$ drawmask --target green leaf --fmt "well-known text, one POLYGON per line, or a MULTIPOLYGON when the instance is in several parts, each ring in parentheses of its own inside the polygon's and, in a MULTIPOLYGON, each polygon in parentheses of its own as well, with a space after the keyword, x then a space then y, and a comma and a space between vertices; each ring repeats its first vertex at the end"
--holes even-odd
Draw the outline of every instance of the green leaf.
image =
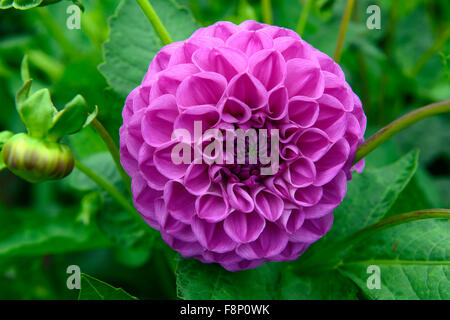
POLYGON ((292 271, 292 265, 282 272, 280 284, 280 292, 279 299, 288 300, 354 300, 360 298, 360 291, 353 281, 352 281, 335 270, 331 270, 324 272, 319 276, 315 275, 304 275, 300 276, 292 271))
POLYGON ((18 104, 17 108, 22 120, 27 128, 30 135, 37 138, 41 138, 45 136, 52 125, 53 120, 56 110, 52 102, 49 90, 45 88, 37 91, 26 99, 22 104, 18 104))
POLYGON ((379 168, 369 168, 364 170, 362 174, 353 173, 353 179, 348 182, 348 189, 347 194, 342 203, 335 209, 333 227, 324 239, 324 242, 328 243, 333 242, 342 237, 365 227, 382 219, 396 201, 399 195, 409 182, 417 169, 418 151, 413 151, 403 157, 391 165, 379 168))
MULTIPOLYGON (((120 207, 102 190, 79 170, 75 169, 71 175, 66 180, 70 187, 76 190, 83 191, 98 191, 103 195, 104 203, 102 208, 96 216, 98 225, 102 232, 119 248, 133 250, 128 254, 141 254, 141 258, 139 264, 148 260, 155 240, 160 237, 158 232, 146 225, 137 223, 135 219, 127 212, 120 207)), ((121 180, 111 156, 108 152, 102 152, 84 158, 83 163, 112 184, 116 185, 118 188, 123 187, 121 180)), ((121 256, 126 255, 122 252, 121 256)))
MULTIPOLYGON (((101 71, 113 89, 120 94, 122 98, 126 97, 141 81, 148 68, 150 61, 154 56, 163 46, 159 38, 149 22, 136 2, 137 1, 122 1, 117 10, 116 16, 111 19, 110 24, 111 30, 109 40, 105 45, 105 63, 99 67, 101 71)), ((187 38, 199 27, 194 21, 188 10, 180 6, 173 0, 152 0, 152 5, 174 41, 179 41, 187 38)))
POLYGON ((368 298, 375 299, 441 299, 446 300, 450 299, 450 280, 448 276, 450 269, 450 240, 449 231, 450 221, 446 220, 439 220, 417 221, 404 224, 375 235, 358 245, 346 259, 345 263, 339 267, 339 271, 356 283, 368 298), (366 268, 370 265, 377 265, 380 269, 381 289, 369 289, 366 282, 369 275, 366 268))
POLYGON ((24 83, 30 80, 30 75, 28 59, 28 55, 24 55, 21 65, 21 78, 24 83))
POLYGON ((79 293, 78 300, 136 300, 137 298, 132 296, 122 289, 120 288, 116 288, 104 282, 86 274, 82 273, 81 276, 81 288, 79 293))
POLYGON ((87 104, 85 100, 81 95, 77 95, 68 103, 66 105, 64 109, 57 113, 53 120, 52 126, 48 133, 48 138, 53 141, 58 141, 64 136, 73 134, 77 132, 83 128, 86 121, 88 117, 88 109, 87 104))
POLYGON ((53 254, 108 247, 110 243, 102 234, 97 227, 93 224, 86 225, 80 222, 75 222, 75 217, 76 211, 70 210, 65 210, 61 212, 56 216, 30 210, 16 209, 6 208, 0 205, 0 224, 2 227, 0 230, 0 257, 7 257, 16 256, 53 254))
POLYGON ((328 260, 339 258, 340 248, 335 247, 341 240, 368 226, 381 220, 387 213, 393 205, 416 171, 418 158, 418 152, 414 151, 406 155, 396 162, 390 165, 379 168, 368 168, 361 174, 357 174, 353 173, 353 179, 348 182, 348 189, 347 194, 343 201, 334 211, 334 220, 332 228, 327 235, 316 243, 301 256, 298 262, 300 270, 304 268, 310 270, 314 270, 316 266, 323 264, 325 256, 328 260), (332 257, 330 255, 330 250, 337 254, 332 257))
POLYGON ((277 263, 267 263, 255 269, 236 272, 232 273, 227 271, 217 264, 205 264, 193 259, 182 259, 179 263, 176 273, 177 277, 177 294, 180 298, 185 299, 217 300, 224 299, 256 299, 267 300, 276 298, 278 293, 279 286, 280 272, 277 263))

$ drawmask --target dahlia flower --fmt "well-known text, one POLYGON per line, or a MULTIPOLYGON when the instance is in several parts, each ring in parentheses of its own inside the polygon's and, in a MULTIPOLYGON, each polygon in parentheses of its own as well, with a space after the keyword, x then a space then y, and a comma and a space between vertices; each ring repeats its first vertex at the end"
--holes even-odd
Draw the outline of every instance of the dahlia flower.
MULTIPOLYGON (((121 163, 132 179, 133 202, 136 208, 150 226, 160 231, 165 242, 185 257, 192 257, 206 263, 218 263, 228 270, 233 271, 254 268, 267 261, 295 260, 312 244, 328 232, 333 222, 333 211, 343 200, 352 169, 363 170, 363 161, 353 167, 354 156, 358 145, 363 141, 366 119, 360 101, 345 80, 343 71, 333 60, 304 41, 293 31, 252 21, 246 21, 238 25, 227 22, 218 22, 211 26, 199 29, 188 40, 172 43, 162 48, 153 59, 141 84, 128 95, 123 112, 124 123, 120 130, 121 163), (195 122, 201 122, 203 133, 212 128, 224 130, 256 128, 279 131, 279 168, 272 174, 260 173, 267 164, 255 163, 228 164, 228 162, 176 163, 171 156, 174 146, 179 142, 173 134, 176 129, 184 129, 191 133, 195 122)), ((206 145, 206 141, 189 140, 186 144, 193 150, 206 145)), ((255 146, 262 141, 254 141, 255 146)))

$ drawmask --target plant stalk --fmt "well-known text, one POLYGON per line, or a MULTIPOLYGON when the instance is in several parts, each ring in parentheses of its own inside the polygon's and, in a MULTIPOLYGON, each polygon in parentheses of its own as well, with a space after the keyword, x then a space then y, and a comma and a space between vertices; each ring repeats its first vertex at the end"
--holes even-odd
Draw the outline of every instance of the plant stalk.
POLYGON ((273 24, 272 9, 271 0, 262 0, 261 4, 262 18, 263 22, 267 24, 273 24))
POLYGON ((311 9, 313 0, 306 0, 306 2, 300 15, 296 31, 300 36, 302 35, 307 22, 308 17, 311 9))
POLYGON ((349 22, 351 17, 353 8, 355 1, 356 0, 347 0, 346 8, 343 16, 342 19, 337 41, 336 48, 334 53, 334 57, 333 59, 337 62, 341 61, 340 60, 341 54, 342 52, 343 44, 348 27, 349 22))
POLYGON ((107 147, 113 159, 121 177, 124 184, 127 190, 131 195, 131 188, 130 190, 131 183, 131 179, 124 170, 121 164, 120 159, 120 154, 119 150, 110 135, 104 127, 99 120, 95 119, 91 123, 91 125, 102 139, 107 147))
POLYGON ((358 162, 397 133, 414 124, 429 117, 439 114, 450 112, 450 99, 428 105, 415 110, 403 116, 389 124, 370 137, 357 148, 354 164, 358 162))
POLYGON ((102 189, 110 195, 122 208, 133 216, 137 222, 141 224, 146 223, 139 214, 126 198, 122 194, 117 188, 105 180, 100 176, 92 170, 80 162, 75 159, 75 167, 82 172, 102 189))
POLYGON ((172 43, 173 41, 170 35, 160 19, 157 14, 148 0, 136 0, 139 5, 148 19, 150 23, 151 23, 162 42, 165 45, 172 43))

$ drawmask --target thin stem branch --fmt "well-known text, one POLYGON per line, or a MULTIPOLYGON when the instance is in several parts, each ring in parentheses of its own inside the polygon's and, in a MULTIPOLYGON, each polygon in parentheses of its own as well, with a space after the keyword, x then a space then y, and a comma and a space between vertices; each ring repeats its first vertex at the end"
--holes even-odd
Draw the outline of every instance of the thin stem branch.
POLYGON ((126 173, 123 168, 120 161, 120 154, 119 150, 114 142, 114 141, 107 131, 101 123, 101 122, 95 119, 91 123, 91 125, 102 139, 107 147, 113 159, 121 177, 123 182, 130 193, 131 193, 130 187, 131 183, 130 177, 126 173))
POLYGON ((306 2, 300 15, 298 23, 296 30, 299 35, 301 36, 303 34, 307 21, 312 5, 313 0, 306 0, 306 2))
POLYGON ((173 41, 170 35, 160 19, 157 14, 148 0, 136 0, 139 5, 148 19, 150 23, 151 23, 162 42, 165 45, 172 43, 173 41))
POLYGON ((262 0, 261 4, 262 18, 263 22, 267 24, 273 24, 271 0, 262 0))
POLYGON ((343 16, 342 19, 340 28, 337 42, 336 47, 334 54, 334 60, 337 62, 341 61, 340 60, 341 55, 344 41, 348 26, 352 13, 353 8, 355 1, 356 0, 347 0, 346 8, 343 16))
POLYGON ((145 222, 139 214, 126 198, 119 190, 96 173, 92 170, 80 162, 76 160, 75 163, 75 167, 82 172, 102 189, 108 193, 118 204, 132 216, 136 219, 137 222, 141 224, 145 222))
POLYGON ((422 56, 418 59, 416 63, 411 69, 408 74, 412 77, 415 77, 428 61, 446 42, 450 36, 450 28, 447 28, 441 35, 441 36, 437 38, 431 47, 424 52, 422 56))
POLYGON ((396 134, 406 128, 418 122, 434 115, 450 112, 450 99, 447 100, 431 104, 415 110, 405 115, 389 124, 370 137, 362 144, 357 149, 354 163, 358 162, 383 143, 396 134))

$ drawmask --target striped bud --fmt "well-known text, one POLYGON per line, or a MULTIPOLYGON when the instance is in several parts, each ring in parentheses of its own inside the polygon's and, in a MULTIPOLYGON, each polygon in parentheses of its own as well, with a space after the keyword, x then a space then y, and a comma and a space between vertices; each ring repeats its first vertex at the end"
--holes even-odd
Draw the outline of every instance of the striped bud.
POLYGON ((14 136, 7 141, 3 147, 1 155, 7 168, 16 175, 32 183, 41 182, 51 180, 61 179, 70 174, 74 167, 74 156, 72 151, 67 145, 60 143, 41 140, 31 137, 24 133, 21 133, 14 136))

